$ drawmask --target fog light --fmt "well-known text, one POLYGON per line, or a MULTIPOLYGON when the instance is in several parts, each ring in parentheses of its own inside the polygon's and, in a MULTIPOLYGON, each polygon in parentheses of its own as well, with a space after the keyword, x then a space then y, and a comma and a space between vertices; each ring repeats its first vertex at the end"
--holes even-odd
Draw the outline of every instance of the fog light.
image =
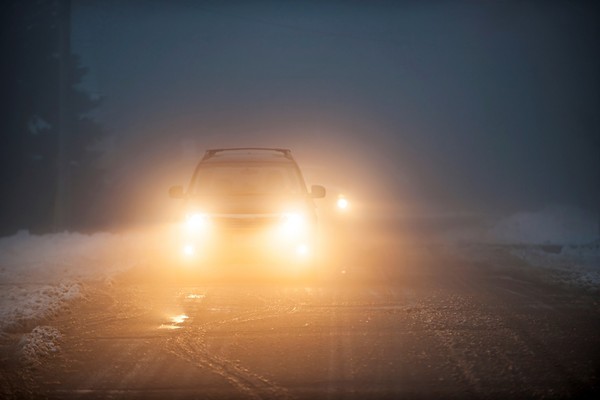
POLYGON ((343 210, 344 210, 348 209, 349 205, 349 201, 344 197, 339 197, 337 201, 337 205, 338 209, 343 210))

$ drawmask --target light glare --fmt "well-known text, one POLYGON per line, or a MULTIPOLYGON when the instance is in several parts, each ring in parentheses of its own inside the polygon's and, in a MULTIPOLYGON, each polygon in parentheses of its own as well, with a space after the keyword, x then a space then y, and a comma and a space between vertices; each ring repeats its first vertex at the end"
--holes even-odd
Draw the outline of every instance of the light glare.
POLYGON ((300 233, 304 230, 305 224, 304 218, 301 214, 293 213, 284 213, 282 216, 282 231, 286 234, 296 234, 300 233))
POLYGON ((349 205, 349 201, 344 197, 340 197, 337 201, 337 205, 338 209, 343 210, 344 210, 348 209, 349 205))
POLYGON ((189 318, 187 315, 183 314, 179 315, 171 317, 171 319, 172 323, 177 324, 181 324, 186 321, 185 320, 189 318))
POLYGON ((186 225, 189 231, 198 231, 206 229, 208 225, 208 216, 205 214, 195 213, 197 214, 192 214, 187 217, 186 225))
POLYGON ((192 256, 196 253, 195 252, 194 246, 188 244, 183 247, 183 251, 184 255, 188 256, 192 256))
POLYGON ((307 245, 305 244, 301 244, 296 247, 296 251, 297 255, 301 256, 305 256, 308 255, 309 251, 309 249, 307 245))

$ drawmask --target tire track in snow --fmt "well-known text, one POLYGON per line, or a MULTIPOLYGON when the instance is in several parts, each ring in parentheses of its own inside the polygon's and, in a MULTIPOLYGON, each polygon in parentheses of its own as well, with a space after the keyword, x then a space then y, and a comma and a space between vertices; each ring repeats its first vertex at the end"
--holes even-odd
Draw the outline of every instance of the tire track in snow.
POLYGON ((167 340, 167 348, 173 354, 198 368, 208 369, 223 377, 234 387, 247 397, 254 399, 291 399, 292 397, 287 390, 266 378, 245 368, 237 362, 211 352, 207 345, 206 338, 207 333, 215 329, 229 324, 251 322, 272 318, 276 318, 284 314, 289 314, 297 311, 296 307, 269 307, 263 310, 243 312, 235 316, 217 321, 213 321, 198 325, 186 327, 175 336, 167 340))

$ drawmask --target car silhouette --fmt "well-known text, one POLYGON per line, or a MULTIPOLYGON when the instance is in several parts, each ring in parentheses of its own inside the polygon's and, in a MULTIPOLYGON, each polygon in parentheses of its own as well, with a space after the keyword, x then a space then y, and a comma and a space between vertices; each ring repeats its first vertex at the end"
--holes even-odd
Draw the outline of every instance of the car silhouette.
POLYGON ((283 271, 287 268, 295 271, 313 265, 317 248, 317 217, 314 199, 325 197, 326 191, 323 186, 315 185, 308 191, 300 169, 289 149, 253 147, 249 148, 225 148, 208 150, 198 164, 186 191, 182 186, 172 186, 169 191, 169 197, 182 200, 184 220, 180 231, 179 254, 185 262, 205 268, 217 269, 227 265, 243 266, 247 272, 247 265, 271 266, 283 271))

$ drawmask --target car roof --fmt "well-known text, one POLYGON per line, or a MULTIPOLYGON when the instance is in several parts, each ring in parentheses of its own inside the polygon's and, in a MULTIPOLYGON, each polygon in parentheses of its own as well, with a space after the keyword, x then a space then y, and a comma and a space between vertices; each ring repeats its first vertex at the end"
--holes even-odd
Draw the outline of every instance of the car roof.
POLYGON ((275 148, 225 148, 223 149, 211 149, 207 150, 201 162, 204 163, 218 164, 223 163, 265 163, 285 163, 296 164, 289 149, 275 148))

